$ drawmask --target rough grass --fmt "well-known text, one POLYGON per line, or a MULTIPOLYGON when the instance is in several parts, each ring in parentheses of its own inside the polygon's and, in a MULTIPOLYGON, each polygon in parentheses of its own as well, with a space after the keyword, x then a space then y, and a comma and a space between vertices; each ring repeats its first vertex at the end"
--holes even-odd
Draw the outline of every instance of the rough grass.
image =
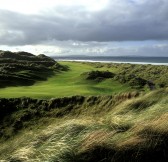
MULTIPOLYGON (((1 142, 0 155, 0 160, 13 161, 23 161, 32 162, 37 161, 60 162, 96 162, 100 161, 107 162, 115 161, 113 162, 138 161, 143 162, 145 161, 158 162, 168 161, 168 126, 167 122, 168 112, 168 89, 163 90, 154 91, 144 95, 142 94, 138 97, 134 98, 133 95, 124 93, 113 97, 108 96, 103 98, 90 97, 81 102, 80 106, 73 105, 72 100, 68 101, 69 104, 72 104, 71 111, 58 118, 48 117, 41 119, 42 126, 37 122, 36 126, 29 129, 27 128, 23 130, 15 136, 4 142, 1 142), (111 104, 118 100, 117 104, 111 104)), ((60 102, 65 106, 68 103, 60 102)), ((60 111, 65 111, 60 106, 60 111)))

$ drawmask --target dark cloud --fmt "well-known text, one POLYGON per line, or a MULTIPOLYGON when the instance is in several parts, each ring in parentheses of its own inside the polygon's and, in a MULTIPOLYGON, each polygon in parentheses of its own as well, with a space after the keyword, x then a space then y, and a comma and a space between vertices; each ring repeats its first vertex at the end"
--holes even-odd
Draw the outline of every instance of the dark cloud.
POLYGON ((153 1, 145 0, 119 0, 111 0, 106 8, 100 11, 93 12, 83 8, 82 6, 70 7, 60 6, 59 8, 57 7, 42 13, 38 15, 28 15, 4 10, 0 10, 0 45, 17 45, 34 44, 38 44, 49 41, 54 40, 59 40, 64 41, 68 40, 85 41, 85 42, 90 41, 104 42, 111 41, 132 41, 155 40, 168 40, 168 0, 151 0, 153 1))

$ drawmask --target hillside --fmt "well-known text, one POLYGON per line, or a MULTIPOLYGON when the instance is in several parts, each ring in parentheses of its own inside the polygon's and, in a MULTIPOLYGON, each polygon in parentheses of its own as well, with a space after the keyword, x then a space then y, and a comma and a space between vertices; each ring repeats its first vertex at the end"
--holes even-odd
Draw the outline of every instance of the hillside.
POLYGON ((160 65, 140 64, 118 63, 83 63, 85 64, 89 64, 93 66, 98 69, 107 69, 115 74, 116 74, 114 78, 122 84, 127 83, 132 87, 137 88, 144 88, 147 84, 150 88, 151 85, 155 87, 155 88, 159 88, 168 87, 168 81, 167 83, 168 73, 168 66, 160 65))
POLYGON ((168 66, 139 65, 127 64, 103 63, 73 62, 58 62, 42 54, 36 56, 30 53, 24 52, 18 52, 0 51, 0 151, 0 161, 5 162, 89 162, 163 162, 168 162, 168 126, 167 122, 168 114, 168 66))
POLYGON ((49 77, 53 75, 55 71, 59 71, 64 69, 64 67, 59 64, 54 60, 42 54, 36 56, 30 53, 24 52, 16 52, 4 51, 0 51, 0 88, 11 86, 29 85, 33 85, 36 81, 40 81, 45 80, 49 77))
POLYGON ((129 93, 124 93, 119 95, 111 96, 86 97, 80 96, 65 98, 46 100, 40 100, 27 98, 13 99, 1 99, 1 105, 3 105, 3 110, 1 107, 1 112, 4 118, 1 117, 1 138, 0 159, 6 161, 13 161, 34 162, 38 161, 61 162, 96 162, 98 161, 109 162, 113 161, 118 162, 130 161, 135 162, 142 162, 146 161, 157 162, 168 161, 168 147, 167 149, 168 141, 167 119, 168 113, 168 89, 151 92, 147 94, 129 93), (15 131, 15 135, 11 133, 15 131))

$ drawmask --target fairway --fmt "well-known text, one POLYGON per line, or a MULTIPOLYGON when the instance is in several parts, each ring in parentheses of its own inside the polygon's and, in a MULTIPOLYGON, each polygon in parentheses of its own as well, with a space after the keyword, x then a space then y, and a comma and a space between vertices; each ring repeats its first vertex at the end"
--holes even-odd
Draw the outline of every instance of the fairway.
POLYGON ((108 95, 113 94, 119 92, 123 92, 130 91, 131 89, 128 85, 124 84, 121 84, 117 81, 115 81, 111 79, 107 79, 101 82, 89 81, 84 79, 81 74, 92 70, 111 70, 104 67, 102 68, 96 68, 93 66, 89 64, 78 62, 60 62, 60 64, 69 66, 69 70, 60 73, 56 73, 46 81, 39 81, 34 84, 35 85, 29 86, 23 86, 13 87, 1 88, 0 91, 0 97, 4 98, 23 97, 28 97, 46 99, 58 97, 72 96, 77 95, 108 95))

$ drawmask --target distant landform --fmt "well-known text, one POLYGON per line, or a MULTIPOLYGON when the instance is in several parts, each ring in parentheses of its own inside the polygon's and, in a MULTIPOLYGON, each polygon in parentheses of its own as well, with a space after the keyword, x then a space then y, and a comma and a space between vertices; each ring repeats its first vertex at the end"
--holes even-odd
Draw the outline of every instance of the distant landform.
POLYGON ((111 62, 124 63, 128 63, 145 64, 151 64, 168 65, 168 57, 146 57, 142 56, 144 57, 137 56, 139 57, 133 56, 134 57, 130 56, 53 56, 54 59, 60 61, 79 61, 96 62, 111 62))

